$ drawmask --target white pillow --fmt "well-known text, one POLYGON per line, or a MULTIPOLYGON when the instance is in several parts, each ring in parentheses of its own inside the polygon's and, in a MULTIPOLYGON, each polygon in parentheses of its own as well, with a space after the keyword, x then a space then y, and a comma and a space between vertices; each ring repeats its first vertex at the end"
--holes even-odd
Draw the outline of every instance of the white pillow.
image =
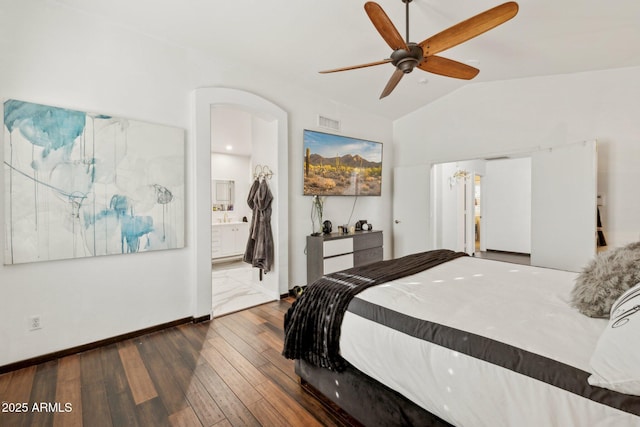
POLYGON ((625 292, 616 300, 611 309, 609 322, 605 330, 600 337, 593 355, 590 361, 592 375, 588 379, 589 384, 632 395, 640 396, 640 282, 625 292))

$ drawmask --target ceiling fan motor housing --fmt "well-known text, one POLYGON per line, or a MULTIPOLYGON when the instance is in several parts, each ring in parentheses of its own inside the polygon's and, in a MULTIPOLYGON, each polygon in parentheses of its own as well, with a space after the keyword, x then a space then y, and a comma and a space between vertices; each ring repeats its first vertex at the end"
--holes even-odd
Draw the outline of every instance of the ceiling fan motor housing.
POLYGON ((391 54, 392 64, 405 73, 410 73, 423 59, 423 52, 421 48, 415 43, 408 43, 407 46, 409 49, 408 51, 404 49, 397 49, 391 54))

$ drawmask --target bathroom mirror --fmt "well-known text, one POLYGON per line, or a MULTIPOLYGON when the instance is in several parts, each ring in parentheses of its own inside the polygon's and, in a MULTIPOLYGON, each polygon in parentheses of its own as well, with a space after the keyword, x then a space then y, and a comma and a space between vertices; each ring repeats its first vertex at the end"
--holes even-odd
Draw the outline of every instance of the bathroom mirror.
POLYGON ((230 180, 212 180, 212 211, 233 211, 235 190, 234 187, 234 181, 230 180))

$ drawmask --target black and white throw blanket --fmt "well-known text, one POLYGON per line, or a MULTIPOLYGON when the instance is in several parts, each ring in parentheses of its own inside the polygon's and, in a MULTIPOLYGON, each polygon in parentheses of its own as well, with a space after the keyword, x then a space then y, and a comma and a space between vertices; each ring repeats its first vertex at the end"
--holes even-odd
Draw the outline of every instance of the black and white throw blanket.
POLYGON ((309 285, 301 297, 297 299, 285 315, 284 322, 285 333, 283 355, 290 359, 303 359, 313 365, 337 371, 345 370, 346 362, 341 358, 339 348, 340 328, 344 314, 353 297, 367 288, 417 273, 446 262, 466 255, 465 253, 441 249, 414 254, 396 259, 379 262, 326 275, 309 285))

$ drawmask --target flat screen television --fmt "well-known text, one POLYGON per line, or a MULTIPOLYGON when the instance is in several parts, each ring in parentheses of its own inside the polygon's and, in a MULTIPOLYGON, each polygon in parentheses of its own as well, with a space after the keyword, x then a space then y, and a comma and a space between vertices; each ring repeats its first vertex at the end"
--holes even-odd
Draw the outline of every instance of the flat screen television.
POLYGON ((309 130, 303 130, 304 156, 304 195, 331 196, 337 195, 348 196, 381 196, 383 143, 338 135, 309 130))

